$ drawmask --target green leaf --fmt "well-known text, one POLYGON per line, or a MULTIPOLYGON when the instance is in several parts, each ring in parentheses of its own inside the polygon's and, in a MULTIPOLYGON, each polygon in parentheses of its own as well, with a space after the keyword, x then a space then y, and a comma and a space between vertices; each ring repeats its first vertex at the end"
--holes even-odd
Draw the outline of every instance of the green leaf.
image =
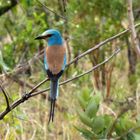
POLYGON ((134 137, 135 140, 140 140, 140 134, 133 133, 134 137))
POLYGON ((99 91, 95 91, 96 93, 96 95, 92 96, 92 99, 91 100, 97 104, 101 103, 100 102, 102 97, 100 92, 99 91))
POLYGON ((88 140, 93 140, 94 137, 96 137, 94 133, 93 132, 88 130, 89 129, 82 128, 75 126, 76 129, 80 132, 81 132, 84 137, 88 140))
POLYGON ((89 118, 85 112, 79 111, 78 114, 80 119, 82 123, 92 128, 92 122, 90 118, 89 118))
POLYGON ((0 52, 0 69, 5 70, 3 71, 8 71, 9 69, 9 68, 4 62, 1 51, 0 52))
POLYGON ((86 112, 87 115, 91 118, 95 117, 96 114, 98 110, 98 106, 100 105, 98 105, 94 102, 90 102, 87 107, 85 112, 86 112))
POLYGON ((93 124, 93 128, 92 126, 93 131, 97 134, 101 132, 105 127, 105 121, 103 116, 98 116, 94 119, 93 124))
POLYGON ((88 101, 90 98, 90 93, 91 93, 90 89, 86 87, 86 89, 85 87, 82 93, 82 98, 86 101, 88 101))
POLYGON ((109 128, 112 124, 113 119, 114 120, 112 116, 106 115, 104 115, 105 124, 106 128, 109 128))
POLYGON ((83 110, 85 110, 86 106, 87 106, 87 102, 81 97, 81 94, 77 96, 78 101, 83 110))

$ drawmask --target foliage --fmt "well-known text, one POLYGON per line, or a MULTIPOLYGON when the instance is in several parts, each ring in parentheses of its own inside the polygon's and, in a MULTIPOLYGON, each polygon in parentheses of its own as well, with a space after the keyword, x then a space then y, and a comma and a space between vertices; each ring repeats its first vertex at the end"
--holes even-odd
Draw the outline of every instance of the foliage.
POLYGON ((129 114, 130 113, 127 113, 118 118, 117 118, 117 122, 115 123, 114 130, 110 133, 113 124, 116 120, 112 115, 113 114, 101 114, 99 110, 103 108, 100 108, 100 103, 101 105, 102 100, 100 92, 96 91, 93 96, 93 93, 89 94, 89 92, 85 90, 77 96, 78 98, 79 103, 81 107, 82 108, 77 111, 78 113, 79 119, 82 125, 83 126, 75 126, 75 127, 87 140, 100 139, 107 139, 108 137, 108 135, 110 135, 115 138, 116 137, 122 136, 125 132, 127 134, 121 138, 123 139, 121 140, 129 139, 133 140, 137 140, 138 137, 140 137, 140 127, 137 131, 133 132, 129 131, 133 125, 133 127, 139 127, 140 124, 130 119, 129 114))
MULTIPOLYGON (((139 101, 140 83, 140 66, 139 59, 134 56, 129 32, 127 35, 117 38, 113 41, 108 43, 76 62, 74 66, 71 65, 65 72, 61 80, 62 81, 82 73, 99 63, 111 55, 116 48, 120 48, 121 52, 113 60, 102 66, 95 71, 72 82, 60 87, 60 97, 58 98, 54 123, 49 126, 47 125, 49 108, 48 97, 49 92, 47 92, 32 98, 15 109, 2 120, 0 120, 0 139, 10 140, 17 139, 25 140, 26 139, 37 140, 56 139, 60 140, 64 139, 69 140, 80 139, 84 138, 89 140, 98 139, 120 138, 123 140, 140 140, 140 130, 138 129, 131 131, 130 130, 140 125, 139 118, 140 114, 139 101), (122 110, 123 106, 131 105, 131 103, 135 104, 132 111, 131 106, 126 112, 117 118, 118 113, 122 110), (111 128, 116 119, 118 119, 112 129, 111 128), (133 63, 129 63, 131 58, 133 63)), ((25 93, 31 90, 33 87, 46 78, 46 74, 43 68, 43 55, 40 55, 46 44, 43 42, 35 41, 34 38, 48 28, 55 28, 60 30, 67 41, 68 58, 73 59, 74 57, 87 50, 106 39, 122 31, 128 27, 127 3, 123 0, 65 0, 7 0, 9 1, 0 0, 0 12, 3 7, 8 7, 13 1, 18 1, 18 3, 8 11, 0 16, 0 83, 4 88, 11 104, 25 93), (24 68, 16 74, 15 71, 20 67, 24 68), (24 69, 28 63, 29 64, 29 68, 25 70, 24 69), (64 7, 66 8, 66 12, 64 11, 64 7)), ((135 18, 135 23, 140 22, 139 10, 140 6, 139 0, 135 0, 133 3, 133 10, 135 18)), ((0 113, 6 108, 5 98, 0 90, 0 106, 1 104, 0 113)), ((38 89, 38 91, 43 90, 49 87, 49 83, 46 83, 38 89)), ((140 28, 138 27, 137 32, 138 38, 140 41, 140 28)))

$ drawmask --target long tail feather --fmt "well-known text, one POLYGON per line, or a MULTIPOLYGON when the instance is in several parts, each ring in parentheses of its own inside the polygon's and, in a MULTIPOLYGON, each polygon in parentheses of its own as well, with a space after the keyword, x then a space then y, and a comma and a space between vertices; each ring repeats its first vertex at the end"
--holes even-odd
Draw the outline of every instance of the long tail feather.
POLYGON ((51 120, 53 123, 54 115, 55 105, 56 99, 58 95, 58 79, 56 78, 52 80, 51 81, 50 97, 50 103, 51 101, 50 111, 48 124, 49 124, 51 120))
POLYGON ((50 111, 48 125, 52 119, 52 123, 54 118, 54 114, 55 102, 57 100, 51 100, 51 104, 50 111))

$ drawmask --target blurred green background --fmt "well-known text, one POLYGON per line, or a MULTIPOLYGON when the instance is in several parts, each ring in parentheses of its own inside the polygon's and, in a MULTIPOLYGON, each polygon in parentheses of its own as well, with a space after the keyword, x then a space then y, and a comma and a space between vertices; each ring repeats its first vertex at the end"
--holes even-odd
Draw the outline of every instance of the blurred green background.
MULTIPOLYGON (((77 140, 75 139, 84 140, 112 139, 131 140, 140 140, 140 109, 139 105, 140 83, 140 64, 131 42, 130 34, 128 33, 108 43, 76 62, 67 69, 61 79, 61 81, 71 78, 86 71, 106 59, 113 53, 115 49, 120 48, 121 52, 110 61, 91 73, 60 87, 60 94, 56 106, 55 121, 48 126, 48 122, 49 106, 48 97, 49 91, 31 98, 6 115, 3 120, 0 120, 0 140, 77 140)), ((8 95, 10 104, 26 93, 36 85, 47 77, 43 65, 43 50, 46 44, 44 41, 35 41, 34 38, 44 31, 50 28, 54 28, 60 30, 66 42, 68 62, 80 54, 106 39, 128 28, 128 16, 127 7, 128 5, 126 0, 47 0, 0 0, 0 83, 3 87, 8 95), (20 68, 23 68, 18 72, 16 70, 20 68)), ((133 0, 133 11, 135 23, 140 23, 140 0, 133 0)), ((0 112, 6 109, 6 102, 1 90, 0 93, 0 112)), ((47 82, 37 90, 38 91, 49 87, 49 82, 47 82)), ((140 26, 136 29, 139 42, 140 40, 140 26)))

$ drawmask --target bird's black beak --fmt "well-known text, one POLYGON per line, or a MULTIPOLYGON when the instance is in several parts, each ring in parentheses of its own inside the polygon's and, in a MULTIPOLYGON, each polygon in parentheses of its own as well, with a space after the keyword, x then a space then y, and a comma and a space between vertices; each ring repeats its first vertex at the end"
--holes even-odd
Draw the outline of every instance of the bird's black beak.
POLYGON ((40 35, 36 37, 35 40, 44 39, 44 36, 40 35))
POLYGON ((35 38, 35 40, 44 39, 45 39, 52 36, 54 34, 49 34, 45 35, 40 35, 35 38))

